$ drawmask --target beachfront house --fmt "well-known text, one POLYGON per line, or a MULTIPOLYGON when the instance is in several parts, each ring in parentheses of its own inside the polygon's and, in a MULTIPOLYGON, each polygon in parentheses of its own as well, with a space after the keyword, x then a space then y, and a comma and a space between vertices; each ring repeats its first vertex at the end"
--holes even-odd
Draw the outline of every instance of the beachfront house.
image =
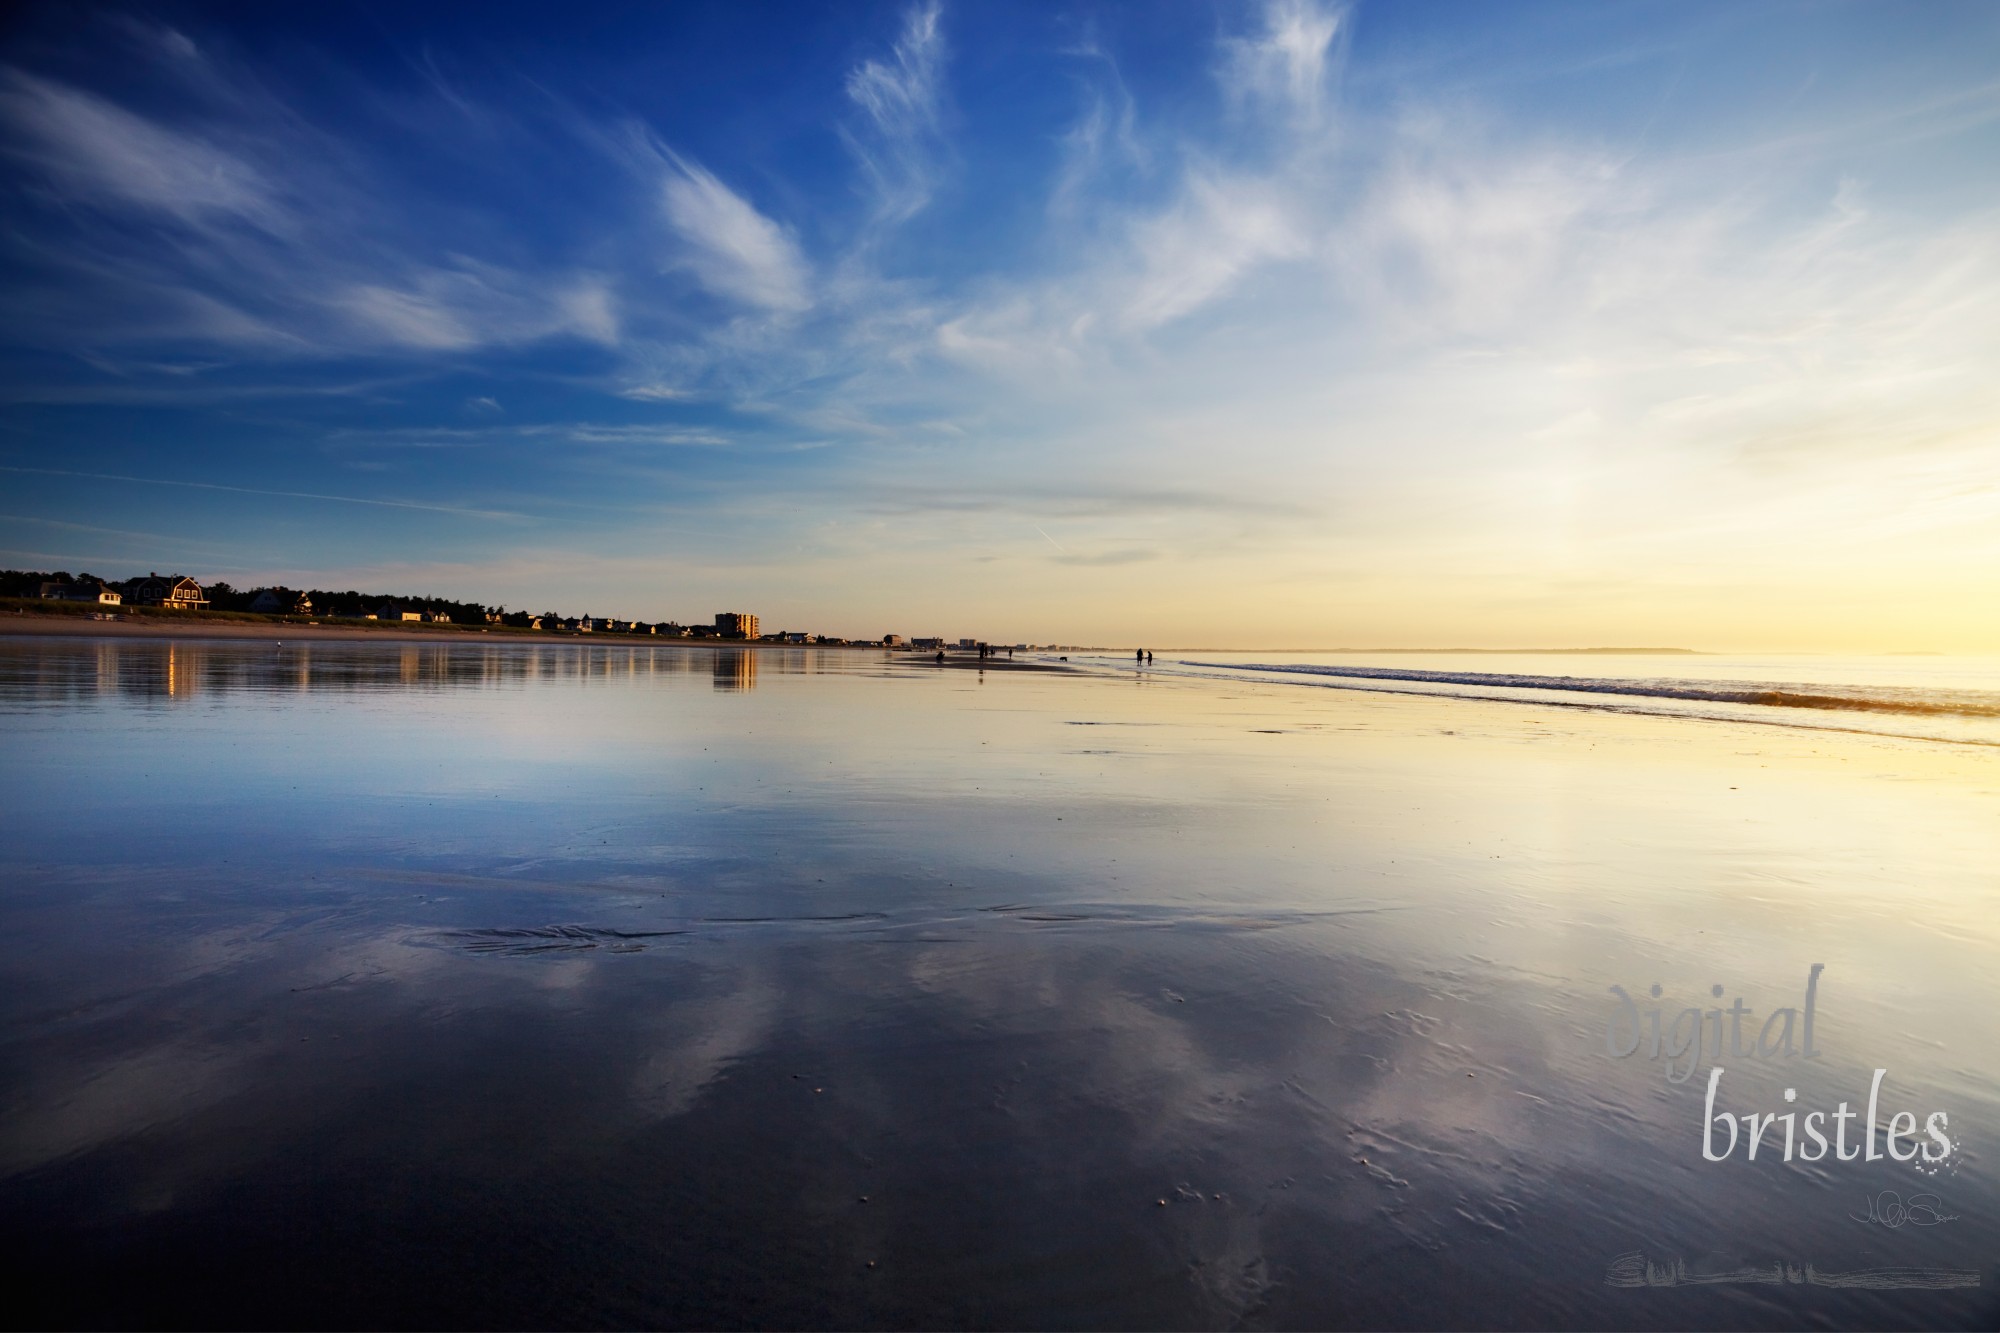
POLYGON ((57 600, 114 606, 121 604, 122 598, 120 593, 99 582, 93 580, 72 582, 42 582, 39 595, 43 599, 57 600))
POLYGON ((127 586, 126 597, 132 604, 183 610, 200 609, 208 604, 200 585, 190 578, 182 576, 160 576, 156 572, 144 577, 132 580, 127 586))
POLYGON ((314 606, 306 595, 283 588, 269 588, 260 591, 252 601, 249 608, 252 612, 263 614, 310 614, 314 606))

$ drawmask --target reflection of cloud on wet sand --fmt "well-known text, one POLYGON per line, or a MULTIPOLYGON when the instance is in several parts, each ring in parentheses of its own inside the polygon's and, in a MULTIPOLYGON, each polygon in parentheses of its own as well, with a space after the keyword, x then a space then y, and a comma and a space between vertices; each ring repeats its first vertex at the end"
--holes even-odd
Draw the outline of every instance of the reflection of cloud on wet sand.
POLYGON ((25 1104, 7 1116, 4 1136, 0 1136, 0 1173, 9 1176, 195 1116, 241 1093, 251 1084, 241 1055, 210 1045, 172 1039, 76 1067, 66 1067, 36 1080, 25 1104))
MULTIPOLYGON (((1644 1101, 1621 1120, 1592 1115, 1605 1086, 1585 1079, 1546 1020, 1545 991, 1491 975, 1414 972, 1345 951, 1338 928, 1172 930, 1051 915, 1040 926, 1005 918, 958 921, 954 940, 912 940, 871 919, 841 925, 735 924, 646 940, 643 952, 478 953, 426 944, 411 924, 341 918, 202 938, 195 953, 233 966, 158 988, 159 1001, 187 1015, 179 1030, 41 1081, 38 1117, 14 1117, 5 1144, 8 1171, 85 1155, 143 1133, 156 1170, 126 1192, 126 1211, 288 1163, 300 1144, 330 1144, 328 1197, 342 1204, 357 1174, 428 1179, 440 1171, 469 1196, 518 1200, 556 1160, 566 1181, 617 1179, 606 1225, 640 1237, 694 1203, 730 1245, 770 1248, 744 1272, 780 1274, 823 1242, 862 1263, 885 1254, 981 1300, 992 1322, 1030 1322, 1029 1309, 1111 1310, 1113 1279, 1148 1273, 1195 1323, 1316 1325, 1334 1313, 1299 1277, 1450 1253, 1467 1290, 1502 1290, 1525 1260, 1578 1252, 1616 1221, 1572 1179, 1578 1170, 1611 1173, 1628 1204, 1661 1159, 1644 1101), (1016 1308, 1003 1294, 1036 1255, 1081 1256, 1051 1262, 1016 1308), (336 1032, 371 1075, 357 1086, 325 1049, 336 1032), (548 1159, 519 1153, 521 1141, 562 1146, 548 1159)), ((590 921, 584 941, 648 927, 638 913, 590 914, 582 897, 549 905, 551 921, 590 921)))
POLYGON ((751 974, 724 994, 670 1004, 653 1024, 646 1041, 651 1051, 641 1056, 630 1082, 632 1099, 643 1115, 663 1119, 682 1114, 730 1063, 761 1048, 769 1037, 782 1007, 782 992, 759 975, 751 974))
MULTIPOLYGON (((63 1027, 16 1056, 21 1089, 0 1119, 0 1175, 8 1176, 148 1135, 201 1134, 204 1118, 236 1099, 262 1097, 282 1078, 310 1084, 331 1077, 331 1070, 310 1053, 312 1036, 342 1036, 324 1031, 324 1012, 343 1009, 359 988, 401 985, 415 995, 449 961, 385 935, 329 939, 293 912, 273 907, 242 916, 231 924, 179 935, 152 922, 156 947, 143 966, 92 972, 81 991, 75 978, 43 978, 48 1001, 68 1016, 63 1027), (152 1015, 152 1022, 133 1023, 134 1014, 152 1015)), ((158 890, 160 877, 134 876, 134 881, 158 890)))

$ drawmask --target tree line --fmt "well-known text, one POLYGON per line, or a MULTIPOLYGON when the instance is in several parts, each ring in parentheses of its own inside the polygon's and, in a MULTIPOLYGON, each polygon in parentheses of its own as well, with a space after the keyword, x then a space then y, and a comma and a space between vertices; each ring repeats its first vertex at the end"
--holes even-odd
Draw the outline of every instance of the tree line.
MULTIPOLYGON (((474 625, 491 623, 491 616, 498 616, 501 623, 526 628, 535 617, 524 611, 509 612, 503 607, 438 597, 401 594, 365 594, 355 590, 295 589, 279 585, 262 585, 239 590, 225 581, 202 586, 211 610, 248 612, 259 595, 270 590, 287 608, 309 599, 314 616, 359 618, 376 612, 384 606, 446 618, 452 623, 474 625)), ((133 580, 109 580, 87 572, 0 570, 0 597, 40 598, 44 583, 106 585, 116 590, 133 580)), ((550 610, 539 615, 545 625, 569 619, 550 610)))

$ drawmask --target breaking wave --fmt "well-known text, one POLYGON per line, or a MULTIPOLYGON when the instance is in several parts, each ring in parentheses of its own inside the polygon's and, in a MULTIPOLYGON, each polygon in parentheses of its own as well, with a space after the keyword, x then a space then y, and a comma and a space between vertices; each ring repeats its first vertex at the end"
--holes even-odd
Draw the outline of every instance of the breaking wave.
POLYGON ((1189 661, 1180 665, 1197 668, 1331 678, 1544 691, 1770 707, 1846 711, 1916 717, 2000 719, 2000 695, 1979 691, 1947 691, 1752 682, 1570 676, 1323 665, 1198 662, 1189 661))

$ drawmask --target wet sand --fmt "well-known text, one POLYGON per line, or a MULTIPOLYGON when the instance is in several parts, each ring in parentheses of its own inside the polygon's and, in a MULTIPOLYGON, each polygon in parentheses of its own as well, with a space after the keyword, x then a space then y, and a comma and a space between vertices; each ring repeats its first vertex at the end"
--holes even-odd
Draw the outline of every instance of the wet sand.
POLYGON ((54 641, 0 643, 4 795, 19 831, 6 865, 0 1237, 36 1280, 21 1318, 41 1325, 564 1327, 1990 1327, 1997 1316, 1991 1133, 2000 1111, 2000 982, 1992 978, 1995 761, 1909 740, 1161 678, 944 671, 875 653, 455 643, 268 645, 54 641), (1884 1110, 1947 1111, 1959 1151, 1932 1172, 1882 1161, 1703 1160, 1701 1083, 1669 1083, 1660 1060, 1607 1054, 1614 984, 1651 1006, 1799 1006, 1816 962, 1816 1061, 1722 1057, 1730 1111, 1859 1104, 1882 1066, 1884 1110), (1910 1269, 1975 1275, 1980 1287, 1874 1289, 1785 1280, 1809 1263, 1818 1276, 1910 1269), (1864 1219, 1883 1191, 1936 1194, 1950 1222, 1892 1227, 1864 1219), (1778 1280, 1695 1281, 1755 1267, 1778 1280))

